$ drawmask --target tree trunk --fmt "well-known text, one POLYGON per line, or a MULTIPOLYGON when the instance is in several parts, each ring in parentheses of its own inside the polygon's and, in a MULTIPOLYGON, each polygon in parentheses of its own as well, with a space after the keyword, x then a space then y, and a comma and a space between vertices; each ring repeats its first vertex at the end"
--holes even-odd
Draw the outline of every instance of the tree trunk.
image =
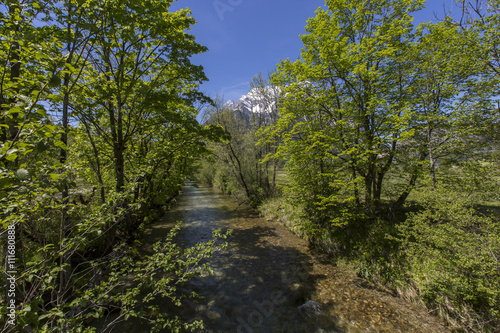
MULTIPOLYGON (((108 112, 110 124, 110 128, 113 144, 113 151, 115 162, 115 166, 116 192, 121 193, 123 190, 125 181, 124 170, 124 154, 123 129, 123 119, 122 106, 119 96, 117 96, 116 106, 112 99, 106 103, 106 105, 108 112)), ((112 61, 111 61, 109 48, 105 47, 103 51, 104 55, 104 60, 106 63, 106 73, 110 71, 112 61)), ((106 81, 111 82, 111 77, 106 75, 106 81)))
MULTIPOLYGON (((243 172, 240 160, 239 159, 236 155, 231 145, 232 144, 227 145, 229 146, 231 152, 230 157, 231 161, 233 161, 233 158, 235 159, 237 164, 238 174, 237 179, 239 179, 240 183, 243 187, 245 191, 247 198, 250 199, 251 195, 250 191, 244 178, 243 172)), ((234 161, 232 165, 236 166, 234 163, 234 161)))
POLYGON ((374 191, 374 201, 377 203, 379 203, 381 199, 381 193, 383 180, 385 173, 379 172, 381 173, 377 173, 376 181, 374 181, 375 190, 374 191))
POLYGON ((121 130, 122 129, 121 120, 121 111, 115 112, 114 103, 110 102, 108 105, 108 111, 110 122, 110 128, 112 136, 113 144, 113 149, 115 174, 116 186, 116 192, 120 193, 123 192, 124 184, 124 147, 123 138, 121 130), (115 116, 118 112, 118 118, 115 118, 115 116))
MULTIPOLYGON (((64 183, 61 195, 62 210, 61 211, 61 229, 60 240, 62 245, 63 239, 71 237, 71 223, 69 213, 68 214, 69 194, 68 179, 63 179, 64 183)), ((67 89, 69 85, 69 74, 65 74, 64 79, 64 87, 66 90, 63 98, 62 119, 63 131, 61 135, 61 140, 66 147, 68 143, 68 117, 69 95, 67 89)), ((60 272, 60 294, 63 294, 69 281, 71 273, 71 255, 67 252, 61 256, 60 263, 61 266, 65 266, 64 270, 60 272)), ((60 162, 64 169, 67 159, 67 150, 64 148, 60 148, 60 162)), ((60 250, 63 250, 61 246, 60 250)))
POLYGON ((123 115, 122 104, 119 99, 117 105, 118 103, 117 132, 117 148, 115 149, 116 167, 116 174, 117 184, 116 188, 117 192, 122 192, 125 184, 124 156, 125 146, 123 135, 123 115))
POLYGON ((276 158, 273 158, 273 167, 272 184, 272 193, 274 194, 276 191, 276 181, 277 167, 276 158))
POLYGON ((125 180, 124 171, 124 151, 123 144, 119 142, 118 142, 114 144, 115 169, 116 177, 116 190, 118 193, 123 192, 125 180))
POLYGON ((106 199, 105 198, 105 190, 104 183, 102 177, 101 167, 99 155, 99 152, 91 134, 90 129, 88 125, 85 121, 82 121, 86 129, 87 135, 91 144, 93 150, 96 166, 96 170, 95 170, 97 175, 100 188, 100 192, 101 204, 104 204, 106 199))
MULTIPOLYGON (((358 187, 357 182, 355 182, 354 187, 354 191, 355 201, 357 206, 360 206, 359 190, 358 187)), ((353 181, 356 181, 357 176, 356 169, 351 162, 352 172, 353 181)))
MULTIPOLYGON (((410 178, 410 179, 409 183, 396 201, 392 206, 392 210, 397 210, 401 208, 405 202, 407 198, 413 189, 415 185, 418 178, 420 169, 420 165, 417 165, 414 169, 410 178)), ((425 151, 421 151, 419 158, 419 162, 423 162, 426 158, 427 157, 427 153, 425 151)))
POLYGON ((433 150, 430 146, 429 149, 429 153, 430 171, 431 176, 432 180, 433 188, 435 191, 437 187, 437 183, 435 171, 435 166, 436 162, 433 155, 433 150))
MULTIPOLYGON (((18 41, 14 40, 10 44, 9 56, 8 63, 10 63, 10 76, 9 80, 13 87, 14 95, 18 95, 20 91, 19 87, 16 83, 20 77, 21 66, 20 57, 20 45, 18 41)), ((11 115, 13 119, 9 119, 8 117, 4 117, 2 123, 8 127, 6 128, 2 127, 1 131, 0 140, 3 142, 16 140, 18 131, 18 127, 15 120, 18 116, 18 112, 11 115)), ((16 97, 12 97, 8 98, 8 95, 0 97, 1 108, 9 110, 12 104, 16 102, 16 97)), ((16 10, 20 10, 19 4, 10 4, 8 7, 9 15, 14 17, 16 10)), ((13 24, 12 29, 17 34, 20 30, 19 24, 13 24)), ((6 165, 12 164, 11 162, 5 161, 6 165)))
MULTIPOLYGON (((10 80, 14 85, 14 90, 17 96, 20 91, 20 87, 16 83, 20 77, 21 66, 20 57, 20 45, 18 41, 13 41, 11 44, 10 63, 12 64, 10 74, 10 80)), ((18 131, 18 127, 15 123, 15 120, 13 123, 9 124, 9 140, 14 140, 17 135, 18 131)), ((9 6, 9 14, 14 15, 16 10, 21 10, 21 8, 18 4, 9 6)), ((12 29, 17 33, 20 31, 20 27, 17 23, 12 29)), ((14 120, 18 117, 18 112, 12 115, 14 120)), ((10 100, 11 104, 15 103, 15 97, 10 100)))
MULTIPOLYGON (((70 85, 70 74, 67 72, 64 76, 63 85, 62 124, 63 130, 61 134, 61 141, 64 145, 64 147, 60 149, 60 162, 63 168, 63 173, 67 160, 67 152, 69 125, 69 107, 70 85)), ((64 238, 65 239, 71 237, 71 223, 68 211, 69 197, 69 191, 67 175, 66 174, 64 181, 63 189, 61 195, 62 210, 61 211, 61 233, 60 240, 62 244, 64 238)), ((64 294, 69 282, 72 268, 71 263, 72 260, 71 255, 68 251, 61 256, 60 262, 61 266, 65 266, 63 271, 60 274, 60 286, 59 290, 60 296, 64 294)), ((72 28, 71 23, 68 23, 67 28, 67 46, 68 56, 66 60, 66 64, 71 64, 73 57, 75 45, 71 43, 72 37, 72 28)), ((68 16, 71 17, 72 13, 72 6, 68 5, 68 16)))
POLYGON ((436 162, 434 158, 432 143, 432 128, 430 123, 428 123, 427 134, 428 147, 428 151, 430 166, 430 173, 432 180, 433 185, 433 189, 435 190, 437 186, 435 185, 437 184, 435 172, 435 164, 436 162))
POLYGON ((418 178, 418 172, 416 169, 412 174, 410 178, 409 184, 408 184, 403 192, 392 206, 393 211, 394 210, 398 210, 402 207, 415 185, 416 181, 418 178))

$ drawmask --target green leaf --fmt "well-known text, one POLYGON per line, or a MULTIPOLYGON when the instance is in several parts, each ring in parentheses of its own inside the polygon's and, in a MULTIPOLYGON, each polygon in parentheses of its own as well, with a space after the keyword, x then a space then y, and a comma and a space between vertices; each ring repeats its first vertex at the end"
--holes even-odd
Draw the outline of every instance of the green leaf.
POLYGON ((78 72, 78 68, 77 70, 71 63, 66 63, 65 66, 70 70, 70 74, 73 73, 74 73, 78 72))
POLYGON ((12 153, 8 155, 5 158, 6 160, 11 161, 15 161, 17 159, 17 155, 16 153, 12 153))
POLYGON ((61 141, 55 141, 54 143, 54 147, 55 146, 64 150, 67 150, 67 146, 61 141))

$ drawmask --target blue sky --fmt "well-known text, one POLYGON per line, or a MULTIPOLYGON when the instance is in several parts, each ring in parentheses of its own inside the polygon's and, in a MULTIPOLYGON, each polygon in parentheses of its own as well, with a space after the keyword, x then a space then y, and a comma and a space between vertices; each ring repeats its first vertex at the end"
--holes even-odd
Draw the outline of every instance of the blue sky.
MULTIPOLYGON (((302 45, 299 35, 304 33, 307 19, 314 16, 317 8, 324 5, 324 0, 179 0, 173 4, 172 9, 190 8, 197 24, 190 32, 196 36, 196 41, 210 49, 207 53, 193 57, 193 62, 204 67, 207 76, 210 81, 203 84, 202 89, 209 97, 221 96, 226 100, 230 99, 234 101, 248 92, 251 79, 261 71, 265 76, 269 70, 273 70, 280 59, 289 58, 293 60, 298 58, 302 45)), ((452 8, 453 0, 430 0, 423 11, 415 14, 415 23, 434 20, 434 12, 443 18, 443 5, 448 9, 452 8)))

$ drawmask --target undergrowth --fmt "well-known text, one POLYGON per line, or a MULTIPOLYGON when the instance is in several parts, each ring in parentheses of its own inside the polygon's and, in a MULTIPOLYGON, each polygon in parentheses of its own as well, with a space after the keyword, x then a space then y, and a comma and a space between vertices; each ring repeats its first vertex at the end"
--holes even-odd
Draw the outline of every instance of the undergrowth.
POLYGON ((322 226, 322 232, 318 233, 314 222, 304 212, 303 207, 290 204, 285 197, 270 199, 260 206, 261 213, 269 220, 274 220, 284 224, 300 236, 309 240, 311 247, 329 255, 333 261, 353 268, 358 275, 411 302, 425 305, 430 313, 438 316, 456 331, 477 332, 500 332, 500 220, 497 208, 488 209, 482 204, 484 197, 462 188, 446 186, 433 190, 424 185, 412 195, 412 199, 403 210, 394 215, 382 207, 377 215, 342 226, 322 226))

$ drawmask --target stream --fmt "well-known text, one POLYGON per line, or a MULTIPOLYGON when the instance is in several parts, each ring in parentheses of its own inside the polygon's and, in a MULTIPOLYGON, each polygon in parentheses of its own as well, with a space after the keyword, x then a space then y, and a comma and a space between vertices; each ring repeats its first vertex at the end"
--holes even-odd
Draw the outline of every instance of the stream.
MULTIPOLYGON (((197 277, 184 286, 188 290, 195 290, 202 299, 186 301, 179 315, 186 321, 200 319, 204 321, 206 332, 264 333, 281 332, 291 333, 350 332, 448 332, 438 320, 423 309, 376 289, 347 269, 337 267, 330 261, 310 252, 306 241, 298 237, 282 225, 262 218, 248 207, 240 206, 214 188, 183 186, 183 193, 177 198, 177 202, 161 221, 157 222, 147 231, 146 238, 150 244, 162 238, 176 221, 184 221, 183 226, 175 241, 187 247, 211 239, 213 230, 230 228, 234 231, 228 241, 228 250, 216 253, 210 260, 214 275, 197 277)), ((142 332, 139 327, 129 327, 125 325, 120 328, 121 332, 142 332)))

